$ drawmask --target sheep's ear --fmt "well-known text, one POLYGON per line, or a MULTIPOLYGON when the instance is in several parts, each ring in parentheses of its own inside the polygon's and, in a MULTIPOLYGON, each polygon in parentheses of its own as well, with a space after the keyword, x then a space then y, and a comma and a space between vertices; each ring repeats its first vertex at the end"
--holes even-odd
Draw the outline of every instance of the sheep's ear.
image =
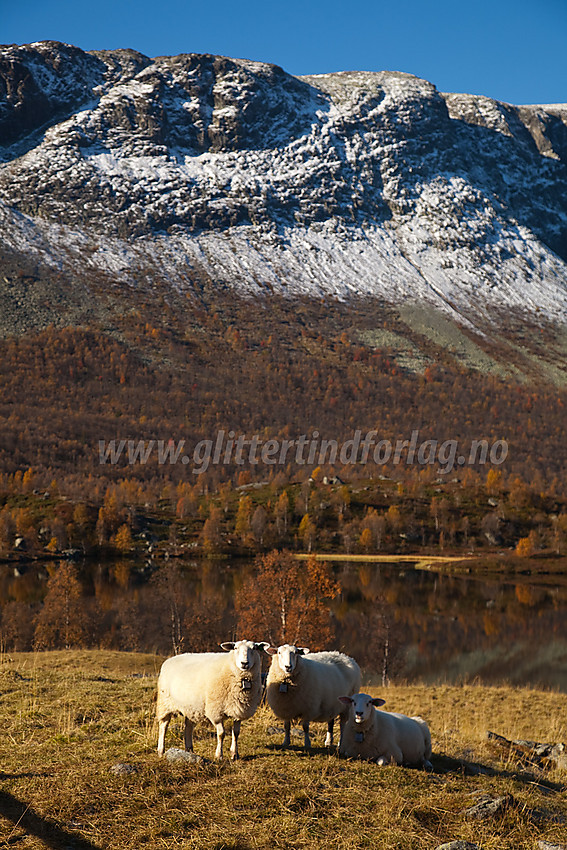
POLYGON ((261 642, 257 643, 254 643, 254 649, 258 651, 262 651, 263 650, 267 652, 269 651, 270 645, 268 642, 261 642))
POLYGON ((348 696, 341 696, 338 698, 342 703, 347 704, 352 704, 353 702, 352 698, 348 696))
POLYGON ((265 649, 266 652, 271 656, 276 655, 278 651, 276 647, 269 645, 267 645, 265 649))
POLYGON ((375 698, 371 700, 372 705, 379 707, 385 704, 386 700, 379 698, 375 698))
POLYGON ((219 644, 222 649, 226 651, 230 651, 235 648, 235 643, 233 642, 224 642, 220 644, 219 644))
POLYGON ((309 654, 310 651, 309 648, 303 647, 297 647, 297 654, 301 655, 305 655, 309 654))

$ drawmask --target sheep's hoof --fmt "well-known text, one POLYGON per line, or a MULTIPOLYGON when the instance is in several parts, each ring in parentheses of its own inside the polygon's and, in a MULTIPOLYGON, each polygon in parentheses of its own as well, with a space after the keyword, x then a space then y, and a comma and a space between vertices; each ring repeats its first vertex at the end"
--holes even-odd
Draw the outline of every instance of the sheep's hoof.
POLYGON ((239 759, 239 755, 236 751, 236 753, 231 752, 230 756, 231 760, 235 761, 239 759))

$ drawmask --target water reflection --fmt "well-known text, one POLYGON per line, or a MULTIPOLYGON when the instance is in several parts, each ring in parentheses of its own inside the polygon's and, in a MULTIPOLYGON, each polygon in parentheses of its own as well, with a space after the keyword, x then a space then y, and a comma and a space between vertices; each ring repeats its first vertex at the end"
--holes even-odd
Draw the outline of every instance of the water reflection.
MULTIPOLYGON (((484 682, 508 681, 515 684, 546 685, 567 691, 567 587, 564 577, 555 576, 556 583, 540 584, 531 576, 529 583, 521 578, 500 577, 476 579, 467 575, 450 575, 407 569, 400 571, 387 565, 379 567, 370 585, 365 585, 356 569, 342 574, 343 586, 352 590, 344 619, 353 620, 351 611, 358 608, 363 617, 368 610, 368 596, 372 606, 380 607, 390 621, 391 639, 396 653, 391 664, 391 674, 412 680, 419 679, 428 682, 455 681, 477 677, 484 682)), ((360 653, 365 652, 354 620, 348 633, 348 639, 360 653)))
MULTIPOLYGON (((337 646, 352 654, 378 680, 387 679, 434 682, 477 678, 482 681, 551 686, 567 692, 567 576, 559 573, 549 577, 452 575, 415 569, 407 564, 345 563, 335 567, 344 592, 333 604, 337 646)), ((241 561, 168 562, 158 567, 130 560, 78 564, 83 594, 77 607, 92 646, 169 653, 175 650, 197 651, 215 648, 218 641, 232 635, 235 627, 234 591, 251 565, 241 561)), ((50 577, 59 567, 56 562, 0 566, 0 624, 4 649, 23 650, 33 647, 35 619, 45 600, 50 577)))

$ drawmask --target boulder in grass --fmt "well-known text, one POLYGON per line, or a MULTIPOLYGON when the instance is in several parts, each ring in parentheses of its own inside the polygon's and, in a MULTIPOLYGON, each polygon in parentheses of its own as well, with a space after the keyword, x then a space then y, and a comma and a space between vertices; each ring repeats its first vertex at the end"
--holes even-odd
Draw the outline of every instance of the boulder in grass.
POLYGON ((137 768, 133 765, 125 763, 117 763, 110 767, 110 772, 118 776, 123 776, 136 774, 138 772, 137 768))
POLYGON ((435 849, 437 850, 478 850, 478 845, 464 840, 457 840, 442 844, 435 849))
POLYGON ((567 749, 562 742, 548 743, 542 743, 526 740, 509 740, 503 736, 488 730, 487 739, 500 746, 507 747, 520 758, 528 763, 541 767, 557 768, 561 770, 567 770, 567 749))
POLYGON ((508 794, 500 797, 492 797, 488 795, 471 807, 467 809, 464 813, 467 818, 479 820, 485 820, 494 816, 503 814, 514 802, 513 797, 508 794))
POLYGON ((202 763, 204 759, 196 753, 173 747, 166 750, 165 757, 167 761, 172 763, 177 762, 182 762, 194 764, 202 763))

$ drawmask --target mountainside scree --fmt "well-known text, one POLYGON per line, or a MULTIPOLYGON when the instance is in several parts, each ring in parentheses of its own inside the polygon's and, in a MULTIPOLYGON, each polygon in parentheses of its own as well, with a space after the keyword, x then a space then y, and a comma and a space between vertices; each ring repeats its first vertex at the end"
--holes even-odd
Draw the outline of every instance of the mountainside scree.
POLYGON ((567 315, 567 106, 513 106, 479 96, 441 93, 429 82, 401 72, 348 72, 296 78, 273 65, 209 55, 190 54, 152 59, 129 50, 87 52, 55 41, 0 48, 0 219, 5 249, 56 273, 149 290, 157 278, 180 291, 211 285, 251 295, 275 292, 346 300, 354 296, 378 297, 391 303, 428 302, 468 326, 497 325, 511 309, 563 323, 567 315))

